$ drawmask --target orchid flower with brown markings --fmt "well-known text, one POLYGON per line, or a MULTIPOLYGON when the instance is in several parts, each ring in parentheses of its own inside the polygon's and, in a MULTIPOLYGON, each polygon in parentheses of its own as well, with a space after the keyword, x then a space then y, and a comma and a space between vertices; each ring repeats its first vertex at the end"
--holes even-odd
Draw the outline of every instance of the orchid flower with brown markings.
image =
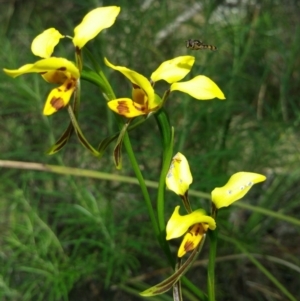
MULTIPOLYGON (((214 230, 216 227, 215 220, 211 217, 205 215, 205 213, 202 209, 192 210, 190 204, 188 197, 188 189, 193 180, 189 164, 185 156, 178 152, 173 158, 166 179, 166 187, 180 196, 186 209, 189 214, 182 216, 179 213, 179 206, 176 206, 172 215, 168 222, 166 230, 167 234, 167 240, 179 237, 185 234, 185 236, 178 250, 178 257, 181 257, 189 251, 193 250, 198 246, 207 230, 214 230)), ((260 174, 249 172, 238 172, 233 174, 227 183, 222 187, 215 188, 211 193, 211 199, 214 205, 218 209, 228 206, 245 196, 254 184, 265 181, 266 177, 260 174)))
MULTIPOLYGON (((44 115, 50 115, 67 106, 73 93, 76 89, 80 76, 81 66, 77 66, 72 62, 64 58, 58 57, 51 57, 55 47, 59 43, 60 39, 67 37, 54 28, 49 28, 37 36, 33 41, 31 47, 33 54, 42 58, 42 59, 31 64, 27 64, 15 70, 3 69, 6 74, 14 78, 27 73, 39 73, 45 81, 60 85, 59 87, 52 89, 47 98, 43 112, 44 115)), ((74 36, 72 40, 77 52, 90 40, 100 33, 104 29, 113 25, 117 16, 120 11, 120 7, 114 6, 100 7, 91 11, 84 17, 82 21, 74 30, 74 36)))
POLYGON ((186 93, 199 100, 207 100, 215 98, 225 99, 224 94, 214 82, 207 77, 202 75, 197 76, 190 80, 185 82, 178 82, 189 73, 194 63, 195 59, 193 56, 180 56, 164 62, 152 73, 149 80, 144 76, 135 71, 122 66, 116 66, 111 63, 105 58, 104 62, 109 67, 122 73, 132 83, 132 98, 127 98, 123 97, 109 101, 108 105, 110 109, 120 115, 131 118, 143 115, 147 115, 160 109, 164 102, 166 95, 173 91, 179 91, 186 93), (155 92, 153 86, 158 80, 165 80, 170 84, 172 84, 162 100, 155 92))
POLYGON ((44 107, 43 114, 46 115, 50 115, 56 112, 60 109, 66 106, 69 102, 72 95, 76 88, 77 80, 80 75, 78 68, 71 62, 64 58, 51 57, 44 59, 38 61, 33 64, 27 64, 16 70, 12 70, 4 69, 4 72, 8 75, 15 78, 16 77, 28 73, 40 73, 44 80, 50 83, 60 84, 61 85, 57 88, 52 89, 48 96, 44 107))
POLYGON ((208 229, 215 230, 216 226, 216 223, 214 219, 206 214, 204 210, 198 209, 190 213, 183 216, 179 214, 179 210, 180 206, 176 206, 172 215, 167 224, 166 231, 167 235, 165 240, 168 240, 180 237, 183 235, 185 235, 182 241, 178 250, 177 256, 181 258, 188 252, 192 251, 198 246, 208 229))

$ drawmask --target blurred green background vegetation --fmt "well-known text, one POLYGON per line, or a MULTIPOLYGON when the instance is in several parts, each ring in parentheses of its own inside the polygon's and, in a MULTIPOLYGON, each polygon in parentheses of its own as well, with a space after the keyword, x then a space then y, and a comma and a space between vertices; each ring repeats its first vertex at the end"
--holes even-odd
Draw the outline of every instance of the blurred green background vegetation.
MULTIPOLYGON (((226 95, 226 100, 197 101, 181 93, 172 93, 166 107, 175 130, 175 152, 182 151, 189 160, 194 179, 191 189, 209 193, 214 187, 223 185, 232 173, 243 170, 263 173, 269 178, 264 184, 255 186, 244 202, 300 219, 299 123, 300 119, 299 93, 300 81, 300 1, 205 1, 137 0, 95 1, 63 0, 57 1, 1 1, 0 2, 1 37, 0 58, 1 67, 13 69, 36 60, 30 50, 31 40, 46 28, 55 27, 62 33, 72 35, 73 29, 88 11, 98 6, 115 5, 121 6, 121 12, 114 26, 102 33, 87 45, 102 66, 104 55, 114 64, 129 67, 149 77, 161 62, 179 55, 195 55, 196 61, 189 77, 204 73, 216 82, 226 95), (185 40, 198 38, 219 48, 216 52, 186 50, 185 40)), ((50 301, 143 300, 137 293, 170 275, 168 263, 155 239, 139 187, 119 182, 60 175, 29 170, 8 169, 0 168, 0 299, 9 301, 44 300, 50 301)), ((300 300, 299 286, 300 254, 299 226, 272 217, 238 207, 231 207, 220 212, 218 219, 221 236, 218 246, 216 273, 216 289, 217 301, 261 301, 290 300, 233 243, 221 238, 227 236, 237 241, 263 265, 296 299, 300 300)), ((41 116, 43 105, 50 88, 38 75, 28 75, 15 79, 9 78, 2 72, 0 76, 0 155, 0 159, 43 163, 96 170, 117 175, 134 176, 125 153, 122 171, 114 170, 111 147, 101 160, 91 156, 74 137, 60 153, 52 156, 45 155, 47 150, 68 126, 68 117, 66 109, 50 117, 41 116)), ((116 131, 113 113, 109 112, 99 89, 83 81, 80 124, 84 133, 95 146, 103 139, 116 131)), ((161 160, 161 147, 158 130, 152 117, 130 133, 132 144, 145 179, 158 181, 161 160)), ((206 290, 206 261, 208 248, 206 244, 197 262, 187 275, 199 289, 206 290)), ((130 96, 130 87, 123 75, 103 67, 118 96, 130 96)), ((73 59, 73 50, 70 41, 64 39, 57 48, 55 54, 73 59)), ((175 205, 179 204, 177 196, 167 191, 166 218, 170 216, 175 205)), ((208 200, 191 196, 192 206, 208 209, 208 200)), ((184 289, 184 300, 197 300, 195 293, 184 289)), ((170 293, 149 300, 173 300, 170 293)), ((172 252, 176 253, 179 241, 171 241, 172 252)), ((166 84, 157 83, 158 91, 164 91, 166 84)), ((155 202, 156 190, 150 188, 151 197, 155 202)))

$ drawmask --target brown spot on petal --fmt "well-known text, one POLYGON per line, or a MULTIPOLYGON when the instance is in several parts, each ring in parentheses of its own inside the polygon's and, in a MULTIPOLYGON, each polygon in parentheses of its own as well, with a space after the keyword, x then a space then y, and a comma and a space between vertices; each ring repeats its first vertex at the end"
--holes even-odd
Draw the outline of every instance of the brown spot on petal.
POLYGON ((53 97, 50 102, 50 103, 52 106, 53 107, 57 110, 59 110, 64 107, 64 103, 62 98, 60 97, 53 97))
POLYGON ((68 69, 65 67, 61 67, 56 70, 60 71, 66 71, 68 69))
POLYGON ((130 111, 126 103, 126 101, 118 101, 118 104, 117 109, 119 113, 119 114, 124 115, 128 114, 129 112, 130 114, 130 111))
POLYGON ((73 86, 73 82, 69 82, 66 87, 66 90, 68 90, 72 88, 73 86))
POLYGON ((204 232, 200 230, 204 228, 201 227, 203 226, 199 224, 198 225, 195 229, 194 227, 194 234, 195 236, 199 235, 200 231, 201 232, 203 233, 204 232))
POLYGON ((194 248, 194 243, 191 241, 186 241, 186 242, 184 246, 184 250, 187 252, 192 251, 195 247, 194 248))
POLYGON ((133 106, 139 111, 144 112, 142 113, 146 112, 147 109, 146 106, 144 106, 138 107, 134 105, 134 101, 133 103, 133 106))
POLYGON ((193 236, 202 235, 206 232, 206 230, 203 225, 207 225, 204 223, 198 223, 200 224, 196 224, 192 226, 191 226, 188 232, 189 233, 193 236))

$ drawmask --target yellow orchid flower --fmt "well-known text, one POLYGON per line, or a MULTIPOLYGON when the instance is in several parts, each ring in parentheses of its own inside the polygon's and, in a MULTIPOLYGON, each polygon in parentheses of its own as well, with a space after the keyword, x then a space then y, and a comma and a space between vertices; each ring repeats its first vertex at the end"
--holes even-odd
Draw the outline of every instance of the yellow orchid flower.
POLYGON ((215 220, 211 217, 206 215, 204 210, 199 209, 194 211, 193 212, 183 216, 179 214, 179 210, 180 206, 176 206, 174 211, 172 215, 167 224, 166 231, 167 234, 166 239, 168 240, 172 239, 177 238, 185 234, 184 238, 178 250, 177 257, 182 257, 188 252, 194 250, 198 246, 207 230, 215 230, 216 226, 215 220))
POLYGON ((188 94, 197 99, 205 100, 214 98, 225 99, 224 94, 214 82, 205 76, 198 76, 187 82, 178 82, 189 73, 194 63, 195 59, 193 56, 180 56, 164 62, 151 74, 150 81, 147 78, 137 72, 122 66, 116 66, 111 63, 105 58, 104 61, 107 66, 120 72, 131 81, 133 87, 132 98, 121 98, 112 100, 107 103, 110 109, 120 115, 130 118, 136 117, 142 115, 146 115, 159 109, 162 105, 162 101, 159 96, 155 94, 153 87, 154 83, 160 80, 164 80, 171 84, 170 91, 174 91, 177 90, 188 94))
MULTIPOLYGON (((120 12, 120 7, 116 6, 108 6, 106 7, 100 7, 93 10, 86 14, 82 21, 79 25, 75 27, 74 32, 73 43, 76 48, 80 49, 84 47, 86 43, 94 38, 104 29, 111 27, 114 23, 117 17, 120 12)), ((54 28, 49 28, 36 37, 33 41, 31 47, 32 52, 37 56, 44 58, 49 58, 52 54, 56 45, 58 44, 60 39, 66 37, 54 28)))
MULTIPOLYGON (((179 206, 176 207, 174 212, 167 225, 167 240, 178 237, 186 233, 184 238, 178 251, 178 257, 182 257, 185 253, 194 249, 201 241, 208 228, 214 230, 216 226, 213 218, 205 215, 205 213, 201 210, 192 211, 189 202, 187 193, 190 185, 193 181, 188 161, 184 155, 178 152, 173 158, 168 172, 166 178, 166 186, 181 197, 184 205, 189 214, 182 216, 178 214, 179 206)), ((250 189, 255 184, 264 181, 266 177, 260 174, 249 172, 238 172, 231 176, 228 182, 225 186, 216 188, 211 192, 212 201, 217 209, 228 206, 234 202, 242 198, 250 189)))
POLYGON ((23 66, 18 69, 13 70, 7 69, 2 69, 6 74, 14 78, 27 73, 36 73, 40 74, 48 82, 57 84, 61 85, 57 88, 54 88, 49 94, 44 107, 43 114, 46 115, 50 115, 56 112, 67 105, 69 103, 72 93, 76 90, 77 80, 80 76, 78 68, 71 62, 64 58, 51 57, 51 58, 42 59, 32 64, 27 64, 23 66))
POLYGON ((195 58, 191 56, 182 56, 162 63, 152 74, 150 78, 151 82, 145 77, 135 71, 122 66, 116 66, 111 63, 105 58, 104 61, 107 66, 115 70, 120 72, 131 81, 133 87, 132 94, 132 99, 128 98, 121 98, 109 101, 108 105, 110 109, 120 115, 130 118, 136 117, 142 115, 146 115, 159 109, 162 104, 162 100, 155 92, 151 83, 161 80, 165 80, 169 83, 182 79, 190 70, 194 63, 195 58))
POLYGON ((152 86, 148 79, 142 75, 132 70, 125 67, 112 65, 105 57, 104 61, 107 66, 122 73, 126 77, 131 81, 133 87, 132 94, 132 99, 128 98, 121 98, 112 100, 108 102, 109 108, 115 112, 128 118, 132 118, 138 116, 148 114, 151 112, 155 111, 160 107, 161 101, 160 96, 156 95, 152 86))
POLYGON ((250 189, 254 184, 265 181, 266 177, 260 174, 249 172, 239 172, 232 175, 226 185, 222 187, 218 187, 214 189, 211 193, 212 201, 215 205, 217 209, 231 205, 234 202, 242 198, 250 189))
MULTIPOLYGON (((250 189, 254 184, 265 181, 266 177, 263 175, 257 173, 247 172, 239 172, 232 175, 227 184, 222 187, 218 187, 214 189, 211 193, 212 202, 214 203, 217 209, 231 205, 234 202, 242 198, 250 189)), ((173 158, 168 172, 166 178, 166 186, 171 190, 182 197, 186 195, 190 185, 193 180, 190 170, 189 164, 185 156, 178 152, 173 158)))
MULTIPOLYGON (((80 71, 73 63, 63 58, 51 57, 55 47, 59 42, 60 39, 66 37, 54 28, 49 28, 35 38, 32 43, 31 48, 32 52, 37 56, 44 58, 32 64, 27 64, 15 70, 3 69, 6 74, 12 77, 16 77, 26 73, 39 73, 47 82, 59 84, 61 85, 57 88, 53 89, 50 93, 46 101, 43 112, 44 115, 50 115, 56 112, 60 109, 66 106, 69 102, 72 94, 76 89, 77 81, 80 76, 80 71)), ((74 34, 73 43, 76 48, 81 49, 88 41, 92 39, 104 29, 113 25, 117 16, 120 11, 120 7, 114 6, 110 6, 106 7, 100 7, 93 10, 86 15, 78 26, 74 30, 74 34)))
POLYGON ((167 187, 178 195, 183 196, 185 195, 189 188, 189 186, 192 182, 193 180, 189 165, 187 160, 185 156, 179 152, 173 157, 166 179, 166 185, 167 187))

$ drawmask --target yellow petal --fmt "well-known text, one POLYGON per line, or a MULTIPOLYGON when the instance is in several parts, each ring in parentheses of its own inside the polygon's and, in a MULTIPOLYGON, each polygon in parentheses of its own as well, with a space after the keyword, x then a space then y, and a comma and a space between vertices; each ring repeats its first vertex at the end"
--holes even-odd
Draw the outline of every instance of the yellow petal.
POLYGON ((254 184, 267 180, 265 176, 260 174, 248 172, 238 172, 231 176, 227 184, 222 187, 218 187, 213 190, 211 194, 212 200, 218 209, 224 207, 228 206, 234 202, 242 198, 250 189, 254 184))
POLYGON ((48 96, 48 97, 45 104, 43 112, 44 115, 50 115, 56 112, 64 107, 69 103, 71 96, 74 91, 76 87, 76 80, 72 79, 69 79, 61 86, 52 90, 48 96))
POLYGON ((180 80, 186 76, 190 71, 194 63, 195 59, 193 56, 181 56, 164 62, 158 67, 156 71, 153 72, 151 76, 151 80, 155 82, 160 80, 164 80, 171 84, 180 80))
POLYGON ((195 249, 201 241, 203 237, 203 236, 206 232, 208 227, 206 224, 203 224, 199 223, 201 224, 196 224, 186 233, 178 250, 178 257, 183 257, 186 253, 195 249))
POLYGON ((193 180, 188 162, 185 156, 179 152, 173 157, 173 158, 168 172, 166 178, 166 186, 171 190, 177 194, 183 196, 189 188, 189 186, 192 182, 193 180))
POLYGON ((104 61, 107 66, 111 68, 120 72, 131 81, 131 83, 143 89, 146 94, 148 98, 149 103, 153 103, 153 102, 155 98, 154 94, 154 90, 150 83, 148 79, 142 75, 136 72, 135 71, 122 66, 116 66, 112 64, 105 58, 104 57, 104 61))
POLYGON ((144 106, 134 102, 131 99, 127 98, 119 98, 121 99, 116 99, 108 102, 107 104, 111 110, 115 112, 120 115, 124 116, 128 118, 131 118, 146 114, 148 112, 147 111, 144 106))
POLYGON ((49 58, 43 59, 38 61, 33 64, 27 64, 23 66, 18 69, 13 70, 7 69, 3 69, 4 72, 8 75, 14 78, 18 76, 22 75, 26 73, 42 73, 40 74, 50 71, 55 71, 68 72, 75 78, 79 78, 80 74, 78 69, 72 62, 67 60, 68 59, 62 58, 51 57, 49 58))
POLYGON ((114 23, 116 18, 120 11, 120 7, 114 6, 108 6, 106 7, 100 7, 95 9, 91 11, 85 16, 80 24, 74 29, 74 33, 73 44, 81 49, 86 43, 98 35, 103 29, 111 27, 114 23))
POLYGON ((215 98, 224 99, 225 99, 225 97, 223 93, 220 89, 212 80, 205 76, 201 75, 197 76, 191 80, 185 82, 173 83, 171 86, 170 90, 172 91, 177 90, 188 94, 197 99, 202 100, 207 100, 215 98))
POLYGON ((54 28, 49 28, 39 35, 34 39, 31 45, 31 49, 34 55, 44 58, 49 58, 52 54, 55 47, 59 42, 60 39, 64 37, 65 36, 61 35, 59 31, 54 28))
POLYGON ((205 211, 200 209, 196 210, 189 214, 182 216, 179 214, 179 210, 180 206, 176 206, 174 211, 172 215, 167 224, 166 231, 167 234, 166 239, 168 240, 176 238, 181 236, 186 233, 190 226, 192 226, 198 223, 206 223, 211 230, 213 230, 216 228, 216 224, 214 219, 212 217, 205 215, 205 211))

